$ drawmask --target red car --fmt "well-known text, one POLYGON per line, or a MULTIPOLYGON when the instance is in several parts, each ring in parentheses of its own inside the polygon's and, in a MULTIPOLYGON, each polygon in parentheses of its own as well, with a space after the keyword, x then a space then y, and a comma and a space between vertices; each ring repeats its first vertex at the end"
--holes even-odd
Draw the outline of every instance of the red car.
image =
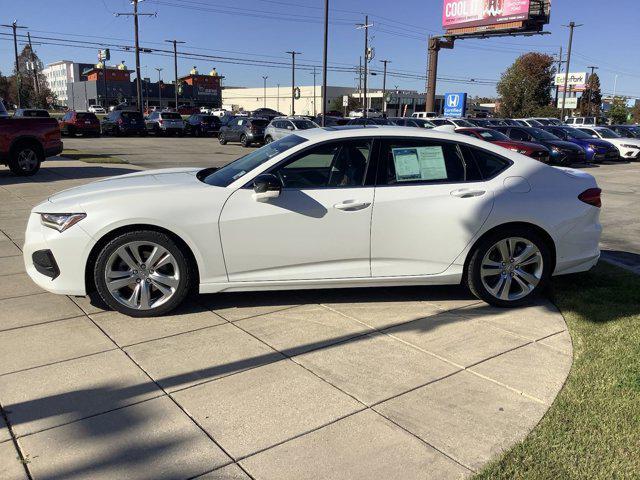
POLYGON ((94 113, 84 112, 68 111, 59 121, 61 133, 64 135, 74 136, 81 133, 84 136, 100 136, 100 123, 97 117, 94 113))
POLYGON ((508 149, 530 157, 544 163, 549 163, 550 159, 550 152, 545 146, 530 142, 514 141, 502 133, 492 129, 479 127, 456 128, 456 133, 473 137, 493 143, 508 149))

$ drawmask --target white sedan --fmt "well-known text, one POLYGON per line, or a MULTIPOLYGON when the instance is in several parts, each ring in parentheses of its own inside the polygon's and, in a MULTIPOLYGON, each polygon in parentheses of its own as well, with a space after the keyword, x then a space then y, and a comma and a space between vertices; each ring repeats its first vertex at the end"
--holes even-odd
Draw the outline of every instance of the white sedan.
POLYGON ((614 145, 619 150, 621 158, 631 160, 640 160, 640 139, 623 137, 607 127, 579 127, 578 129, 590 135, 594 138, 602 139, 614 145))
POLYGON ((183 301, 190 289, 211 292, 407 285, 466 284, 481 300, 504 307, 522 304, 543 287, 550 276, 588 270, 599 260, 600 192, 593 177, 580 171, 552 167, 489 143, 461 135, 401 127, 305 129, 271 143, 219 169, 181 168, 136 172, 59 192, 33 209, 26 232, 24 258, 29 276, 40 286, 57 294, 84 295, 96 290, 110 307, 133 317, 165 314, 183 301))

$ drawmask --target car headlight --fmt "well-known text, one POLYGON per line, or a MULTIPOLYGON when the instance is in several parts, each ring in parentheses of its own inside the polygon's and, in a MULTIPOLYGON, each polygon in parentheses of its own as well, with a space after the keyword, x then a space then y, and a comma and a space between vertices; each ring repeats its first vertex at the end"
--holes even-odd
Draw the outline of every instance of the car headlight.
POLYGON ((588 147, 588 149, 590 149, 594 151, 597 151, 597 146, 592 144, 589 144, 588 147))
POLYGON ((552 146, 551 149, 552 152, 557 154, 562 152, 561 151, 560 148, 556 147, 557 146, 552 146))
POLYGON ((621 144, 621 147, 625 148, 636 149, 640 149, 640 145, 628 144, 621 144))
POLYGON ((41 213, 41 225, 54 229, 60 232, 64 231, 71 227, 86 217, 86 213, 62 213, 58 214, 52 213, 41 213))

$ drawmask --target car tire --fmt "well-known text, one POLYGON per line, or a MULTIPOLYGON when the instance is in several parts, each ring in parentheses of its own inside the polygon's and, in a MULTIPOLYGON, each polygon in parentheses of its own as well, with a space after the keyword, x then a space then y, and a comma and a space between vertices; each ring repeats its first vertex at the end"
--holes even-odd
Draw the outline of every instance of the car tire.
POLYGON ((75 137, 76 135, 76 131, 74 127, 69 126, 68 128, 67 126, 67 135, 70 137, 75 137))
POLYGON ((41 148, 37 145, 31 142, 27 142, 23 143, 20 143, 11 149, 8 165, 12 173, 18 176, 30 176, 34 175, 39 171, 41 164, 44 159, 44 155, 41 148))
POLYGON ((220 145, 226 145, 227 143, 227 141, 225 136, 223 133, 219 133, 218 138, 220 145))
POLYGON ((544 289, 552 272, 552 259, 551 248, 547 241, 533 229, 524 227, 514 227, 496 231, 482 238, 474 248, 466 271, 465 280, 472 293, 478 298, 492 305, 500 307, 516 307, 527 303, 544 289))
POLYGON ((246 135, 243 134, 240 138, 240 142, 243 147, 249 147, 251 144, 246 135))
POLYGON ((95 262, 93 274, 96 288, 103 301, 114 310, 132 317, 150 317, 164 315, 182 303, 190 291, 195 276, 193 266, 183 250, 169 235, 158 231, 140 230, 125 233, 108 242, 100 251, 95 262), (148 265, 148 261, 154 262, 148 265))
POLYGON ((265 139, 264 143, 267 144, 271 143, 273 140, 271 136, 266 136, 265 139))

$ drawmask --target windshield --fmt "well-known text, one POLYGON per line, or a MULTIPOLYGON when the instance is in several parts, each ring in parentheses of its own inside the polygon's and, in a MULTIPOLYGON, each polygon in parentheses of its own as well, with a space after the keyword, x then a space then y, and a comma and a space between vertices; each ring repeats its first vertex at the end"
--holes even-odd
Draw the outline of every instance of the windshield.
POLYGON ((489 129, 485 130, 481 130, 477 133, 484 139, 488 141, 510 141, 509 137, 502 133, 494 130, 489 129))
POLYGON ((601 128, 597 130, 598 134, 603 138, 621 138, 621 136, 617 134, 613 131, 611 129, 605 128, 601 128))
POLYGON ((430 129, 435 127, 435 125, 429 121, 422 119, 413 119, 412 121, 420 127, 430 129))
POLYGON ((546 131, 536 128, 530 128, 527 130, 535 139, 540 140, 560 140, 560 138, 546 131))
POLYGON ((542 125, 546 126, 551 125, 551 121, 546 119, 537 119, 533 120, 530 120, 530 122, 534 122, 534 121, 542 125))
POLYGON ((303 130, 319 127, 314 122, 310 121, 305 121, 295 120, 291 122, 296 126, 296 129, 303 130))
POLYGON ((592 137, 588 134, 580 130, 573 128, 567 127, 569 128, 566 128, 560 129, 567 134, 569 138, 576 139, 591 139, 592 137))
POLYGON ((215 171, 201 179, 204 183, 214 186, 226 187, 235 181, 261 165, 277 155, 306 141, 304 138, 291 134, 279 140, 269 143, 247 155, 215 171))

